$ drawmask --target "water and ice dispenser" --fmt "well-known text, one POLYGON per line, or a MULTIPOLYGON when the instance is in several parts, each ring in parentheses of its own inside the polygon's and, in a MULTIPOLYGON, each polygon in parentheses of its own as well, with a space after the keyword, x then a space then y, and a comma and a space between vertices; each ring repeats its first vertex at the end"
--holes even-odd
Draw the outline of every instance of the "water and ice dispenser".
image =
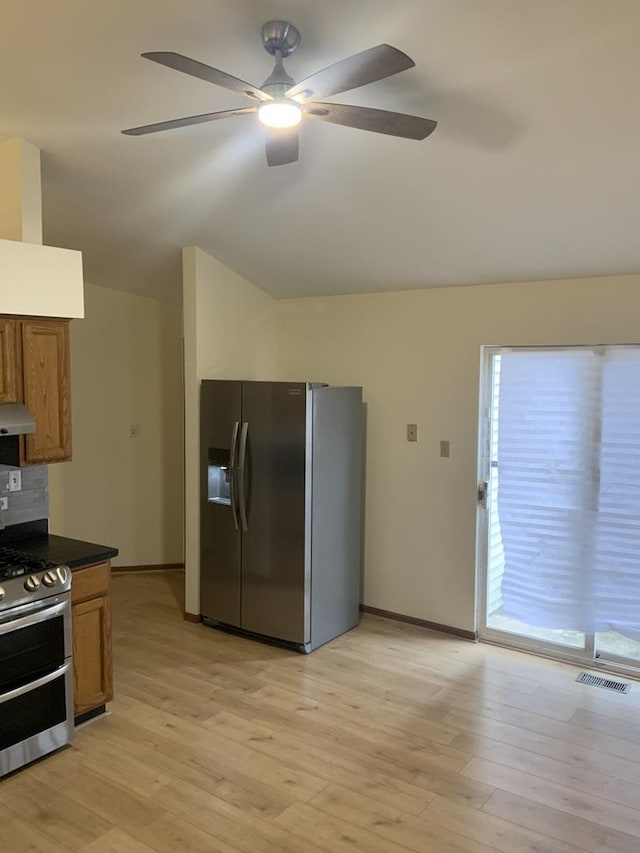
POLYGON ((231 472, 229 463, 230 459, 230 453, 228 449, 214 448, 208 448, 208 501, 214 503, 230 505, 231 501, 230 480, 231 476, 231 472))

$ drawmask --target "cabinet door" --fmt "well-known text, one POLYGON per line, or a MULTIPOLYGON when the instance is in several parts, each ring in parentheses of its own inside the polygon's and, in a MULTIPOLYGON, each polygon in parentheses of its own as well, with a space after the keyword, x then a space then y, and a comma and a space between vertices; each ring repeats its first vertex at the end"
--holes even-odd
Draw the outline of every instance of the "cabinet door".
POLYGON ((72 609, 73 629, 74 712, 78 715, 97 708, 112 699, 112 670, 110 602, 108 596, 101 596, 73 605, 72 609))
POLYGON ((71 459, 70 380, 69 344, 69 327, 67 321, 36 320, 20 321, 22 361, 23 365, 24 401, 36 420, 36 433, 26 436, 24 459, 25 464, 63 461, 71 459))
POLYGON ((18 401, 15 331, 15 319, 0 319, 0 403, 9 403, 18 401))

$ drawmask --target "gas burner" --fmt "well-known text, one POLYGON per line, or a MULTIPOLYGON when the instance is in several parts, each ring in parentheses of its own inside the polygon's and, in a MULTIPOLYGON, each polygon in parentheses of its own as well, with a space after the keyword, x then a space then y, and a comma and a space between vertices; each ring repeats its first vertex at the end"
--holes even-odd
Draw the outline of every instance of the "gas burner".
POLYGON ((9 579, 39 571, 43 571, 54 567, 56 564, 31 554, 7 547, 0 547, 0 579, 9 579))
POLYGON ((0 613, 3 618, 8 610, 45 599, 67 593, 71 585, 71 572, 68 566, 54 563, 30 553, 7 547, 0 547, 0 613))

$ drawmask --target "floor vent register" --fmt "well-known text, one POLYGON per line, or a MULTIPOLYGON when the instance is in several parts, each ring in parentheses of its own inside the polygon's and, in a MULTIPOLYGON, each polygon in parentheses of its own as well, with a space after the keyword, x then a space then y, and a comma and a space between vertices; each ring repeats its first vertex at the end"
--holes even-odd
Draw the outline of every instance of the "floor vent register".
POLYGON ((576 679, 577 682, 613 691, 619 693, 628 693, 632 685, 628 682, 621 682, 584 672, 581 672, 576 679))

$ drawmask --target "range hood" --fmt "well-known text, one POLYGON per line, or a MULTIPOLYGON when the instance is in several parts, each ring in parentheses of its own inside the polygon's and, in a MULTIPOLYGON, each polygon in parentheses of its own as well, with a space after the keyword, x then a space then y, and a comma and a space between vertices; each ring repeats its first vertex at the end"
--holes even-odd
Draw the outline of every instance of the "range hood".
POLYGON ((20 403, 6 403, 0 405, 0 436, 12 436, 35 433, 36 427, 34 418, 27 407, 20 403))

